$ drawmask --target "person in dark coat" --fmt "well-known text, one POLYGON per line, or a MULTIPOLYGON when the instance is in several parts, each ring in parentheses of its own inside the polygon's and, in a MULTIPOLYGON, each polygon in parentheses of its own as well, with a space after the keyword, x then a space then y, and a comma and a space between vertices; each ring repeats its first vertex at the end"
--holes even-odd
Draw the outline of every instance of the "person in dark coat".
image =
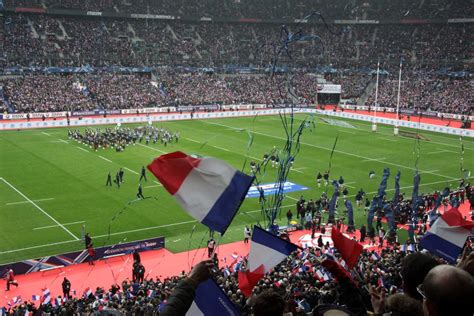
POLYGON ((366 237, 366 228, 364 224, 363 224, 360 229, 360 242, 364 242, 366 237))
POLYGON ((64 278, 62 284, 63 297, 68 299, 70 298, 70 294, 71 284, 69 280, 65 277, 64 278))

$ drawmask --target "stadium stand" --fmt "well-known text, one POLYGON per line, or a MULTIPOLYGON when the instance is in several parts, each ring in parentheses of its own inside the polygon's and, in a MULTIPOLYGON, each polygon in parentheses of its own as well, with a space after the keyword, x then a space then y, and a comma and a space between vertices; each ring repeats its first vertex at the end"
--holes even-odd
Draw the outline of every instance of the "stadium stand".
MULTIPOLYGON (((212 0, 189 1, 179 0, 5 0, 0 22, 0 67, 5 75, 9 68, 36 67, 150 67, 154 69, 143 73, 102 72, 49 74, 42 72, 10 75, 0 78, 0 112, 39 112, 131 109, 176 105, 235 104, 260 104, 279 105, 291 103, 316 104, 318 87, 321 82, 341 84, 343 97, 352 103, 371 106, 375 104, 374 73, 379 60, 383 69, 378 92, 378 105, 391 108, 397 107, 398 62, 404 61, 401 108, 472 115, 474 101, 471 74, 473 23, 447 24, 446 19, 473 18, 474 12, 472 1, 428 0, 354 0, 296 0, 292 1, 212 0), (272 50, 266 44, 279 40, 281 21, 302 19, 316 8, 328 20, 362 20, 375 22, 365 24, 353 23, 307 24, 310 33, 318 36, 302 42, 292 51, 292 61, 282 57, 278 67, 294 67, 289 84, 279 74, 270 76, 272 50), (86 11, 185 17, 181 19, 146 19, 82 16, 86 11), (233 66, 259 69, 254 73, 226 73, 233 66), (49 9, 76 10, 67 15, 43 14, 49 9), (19 7, 38 9, 25 13, 14 9, 19 7), (201 71, 184 71, 186 67, 199 67, 201 71), (213 21, 199 21, 202 17, 217 19, 213 21), (281 93, 289 88, 294 94, 281 93)), ((405 272, 413 272, 419 266, 406 267, 406 262, 417 256, 395 246, 381 249, 377 252, 364 250, 354 273, 359 287, 334 275, 326 279, 314 276, 322 268, 320 261, 321 249, 312 248, 304 260, 301 251, 292 254, 259 282, 252 292, 256 295, 271 290, 284 297, 285 311, 298 315, 307 315, 321 304, 344 305, 356 315, 365 315, 367 310, 380 312, 369 292, 360 290, 365 287, 384 286, 391 295, 406 287, 405 272), (311 265, 311 271, 301 268, 306 264, 311 265)), ((15 305, 9 312, 16 315, 44 313, 53 315, 90 314, 101 311, 110 314, 157 314, 163 311, 174 290, 186 275, 162 279, 150 279, 132 283, 127 280, 108 288, 98 288, 87 295, 38 306, 30 302, 15 305)), ((213 277, 243 314, 251 314, 249 303, 238 287, 237 272, 221 266, 213 277)), ((401 315, 418 315, 424 300, 411 289, 402 294, 408 309, 401 315)), ((463 266, 472 275, 473 254, 471 254, 463 266)), ((403 305, 387 302, 385 312, 395 311, 403 305)), ((425 233, 427 219, 422 211, 419 217, 424 221, 420 226, 420 233, 425 233)), ((423 255, 425 260, 441 264, 443 260, 423 255)), ((407 223, 407 213, 396 218, 399 224, 407 223)), ((466 198, 472 202, 471 188, 465 187, 466 198)), ((463 294, 472 296, 472 283, 463 294)), ((472 315, 472 301, 466 313, 472 315)), ((420 276, 422 284, 427 271, 420 276)), ((335 251, 336 259, 341 256, 335 251)))

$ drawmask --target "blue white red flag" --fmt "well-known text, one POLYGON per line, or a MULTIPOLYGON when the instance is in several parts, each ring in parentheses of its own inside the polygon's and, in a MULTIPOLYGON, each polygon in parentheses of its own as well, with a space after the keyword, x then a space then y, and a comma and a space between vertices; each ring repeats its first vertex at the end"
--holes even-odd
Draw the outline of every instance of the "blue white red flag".
POLYGON ((42 296, 36 295, 32 295, 32 301, 40 301, 41 297, 42 296))
POLYGON ((194 300, 186 314, 186 316, 211 316, 218 315, 222 316, 229 315, 240 315, 240 313, 235 306, 221 289, 215 282, 213 279, 208 279, 207 281, 200 284, 196 290, 196 295, 194 300))
POLYGON ((49 304, 51 301, 51 297, 50 290, 48 288, 44 288, 43 291, 41 299, 41 304, 49 304))
POLYGON ((474 227, 474 222, 465 220, 457 208, 452 208, 439 217, 421 240, 420 245, 432 253, 441 257, 452 263, 455 263, 462 250, 468 236, 472 235, 472 231, 474 227))
POLYGON ((261 265, 263 265, 265 274, 268 272, 274 267, 280 263, 299 247, 290 242, 282 239, 267 231, 259 227, 255 226, 253 232, 248 260, 249 271, 253 272, 261 265))
POLYGON ((154 174, 168 192, 173 195, 182 208, 197 220, 211 229, 224 234, 239 208, 247 193, 255 177, 244 174, 223 161, 209 157, 195 158, 178 151, 158 157, 148 166, 148 170, 154 174))

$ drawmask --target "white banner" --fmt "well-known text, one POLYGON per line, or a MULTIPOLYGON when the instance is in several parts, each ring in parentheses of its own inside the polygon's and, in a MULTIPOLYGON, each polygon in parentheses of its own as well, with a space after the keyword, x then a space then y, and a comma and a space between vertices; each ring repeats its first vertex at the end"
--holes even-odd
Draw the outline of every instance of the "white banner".
POLYGON ((318 93, 327 94, 340 94, 341 92, 341 85, 333 84, 318 84, 317 87, 317 91, 318 93))

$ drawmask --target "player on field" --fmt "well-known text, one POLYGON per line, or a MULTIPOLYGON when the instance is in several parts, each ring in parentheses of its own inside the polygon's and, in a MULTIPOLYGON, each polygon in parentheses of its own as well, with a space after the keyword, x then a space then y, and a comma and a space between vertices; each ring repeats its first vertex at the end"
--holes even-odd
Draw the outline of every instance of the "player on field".
POLYGON ((322 176, 320 172, 319 171, 316 177, 316 179, 318 187, 320 187, 322 179, 322 176))
POLYGON ((146 170, 144 166, 142 166, 141 173, 139 181, 141 182, 143 178, 144 180, 145 178, 145 182, 147 181, 146 174, 146 170))
POLYGON ((106 186, 112 186, 112 179, 110 171, 107 176, 106 186))
POLYGON ((145 197, 143 195, 142 191, 142 187, 141 183, 139 183, 137 195, 136 194, 137 198, 139 198, 144 199, 145 197))

